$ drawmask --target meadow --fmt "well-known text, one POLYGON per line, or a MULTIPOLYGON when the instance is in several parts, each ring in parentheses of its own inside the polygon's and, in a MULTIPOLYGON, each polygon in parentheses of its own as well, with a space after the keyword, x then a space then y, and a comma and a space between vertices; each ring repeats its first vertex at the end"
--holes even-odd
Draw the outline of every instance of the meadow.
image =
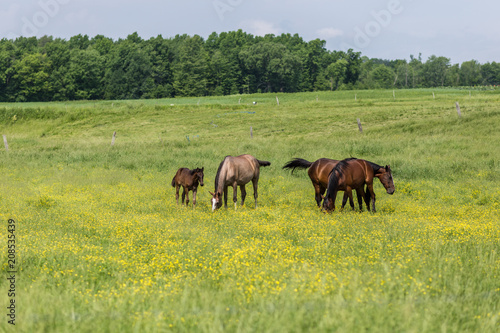
MULTIPOLYGON (((249 95, 151 100, 50 103, 0 104, 0 133, 7 136, 9 151, 0 146, 0 249, 2 277, 8 277, 8 219, 16 220, 16 332, 498 332, 500 328, 500 90, 422 90, 389 90, 249 95), (296 156, 312 161, 322 157, 340 159, 353 156, 392 167, 396 193, 389 197, 376 179, 377 213, 346 210, 325 214, 316 207, 313 188, 305 171, 285 172, 280 167, 296 156), (250 186, 245 206, 211 212, 210 199, 217 167, 225 156, 247 153, 273 164, 260 170, 258 209, 253 209, 253 192, 250 186), (175 189, 169 185, 178 167, 195 168, 205 166, 205 187, 199 187, 197 208, 175 205, 175 189), (455 102, 459 102, 462 116, 457 115, 455 102), (363 132, 358 131, 357 118, 361 120, 363 132), (113 147, 110 142, 114 131, 117 135, 113 147)), ((7 317, 9 281, 0 278, 1 332, 13 331, 7 317)))

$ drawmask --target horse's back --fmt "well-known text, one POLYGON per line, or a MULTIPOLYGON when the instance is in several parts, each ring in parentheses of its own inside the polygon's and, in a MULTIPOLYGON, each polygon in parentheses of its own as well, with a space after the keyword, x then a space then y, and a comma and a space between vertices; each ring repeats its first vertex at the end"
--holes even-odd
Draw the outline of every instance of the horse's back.
POLYGON ((366 183, 371 183, 373 179, 373 170, 370 165, 366 160, 358 159, 353 159, 349 161, 348 160, 347 165, 348 165, 345 172, 346 180, 350 185, 359 186, 366 183))
POLYGON ((188 186, 192 185, 190 181, 192 177, 191 176, 191 170, 187 168, 179 168, 172 182, 174 185, 174 182, 178 184, 179 185, 188 186))
POLYGON ((237 183, 238 185, 242 185, 247 183, 255 178, 258 178, 259 174, 259 162, 254 156, 247 154, 236 156, 226 156, 225 160, 226 168, 226 182, 232 184, 237 183))
POLYGON ((312 181, 325 187, 328 185, 329 174, 339 161, 331 159, 325 158, 321 158, 313 162, 311 166, 308 170, 308 174, 312 181))

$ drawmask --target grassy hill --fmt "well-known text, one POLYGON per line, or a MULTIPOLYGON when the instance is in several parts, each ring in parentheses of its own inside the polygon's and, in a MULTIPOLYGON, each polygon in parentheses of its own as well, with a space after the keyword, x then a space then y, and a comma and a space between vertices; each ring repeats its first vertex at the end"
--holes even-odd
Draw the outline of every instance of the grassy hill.
MULTIPOLYGON (((16 220, 16 327, 22 331, 326 331, 397 331, 496 332, 500 326, 499 252, 500 232, 500 132, 500 94, 496 91, 439 90, 358 91, 96 102, 0 104, 0 134, 6 135, 10 150, 0 149, 0 219, 6 228, 8 219, 16 220), (341 159, 354 156, 392 167, 396 190, 394 196, 388 196, 376 179, 377 213, 340 211, 325 215, 315 205, 313 188, 305 171, 285 172, 280 168, 294 156, 313 161, 321 157, 341 159), (211 212, 209 200, 217 168, 224 156, 248 153, 273 164, 261 170, 259 185, 259 209, 254 209, 251 188, 244 207, 211 212), (205 188, 199 188, 197 209, 177 206, 170 182, 179 166, 191 168, 205 166, 205 188), (460 102, 462 117, 457 114, 455 102, 460 102), (118 134, 113 147, 110 142, 114 131, 118 134), (364 132, 358 131, 358 117, 364 132)), ((2 251, 2 270, 8 274, 8 251, 2 251)), ((9 232, 0 237, 0 248, 6 249, 9 232)), ((2 279, 0 290, 8 291, 7 280, 2 279)))

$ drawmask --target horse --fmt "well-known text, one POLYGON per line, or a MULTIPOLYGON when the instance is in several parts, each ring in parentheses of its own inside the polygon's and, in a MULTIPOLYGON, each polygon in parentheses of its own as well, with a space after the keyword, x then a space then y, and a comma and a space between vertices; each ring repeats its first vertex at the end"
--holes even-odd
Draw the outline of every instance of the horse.
MULTIPOLYGON (((292 174, 296 168, 303 169, 308 168, 308 174, 313 184, 315 191, 315 199, 319 208, 321 204, 324 198, 324 194, 326 190, 328 185, 328 181, 331 170, 336 166, 339 160, 335 160, 326 158, 320 158, 314 162, 310 162, 304 159, 300 158, 295 158, 283 166, 283 169, 292 169, 292 174)), ((343 204, 342 209, 347 201, 347 193, 344 192, 343 204)), ((360 201, 360 209, 362 212, 362 205, 360 201)), ((364 192, 359 194, 364 196, 364 192)))
POLYGON ((315 199, 319 208, 321 204, 323 197, 328 185, 328 178, 331 171, 337 164, 340 161, 326 158, 320 158, 314 162, 310 162, 304 159, 300 158, 295 158, 284 165, 281 169, 292 169, 292 173, 297 169, 308 169, 308 174, 311 180, 315 190, 315 199))
POLYGON ((179 205, 179 190, 182 185, 183 190, 182 195, 182 203, 183 205, 186 197, 186 207, 189 202, 189 191, 191 190, 193 193, 193 209, 196 204, 196 197, 198 185, 204 186, 203 177, 204 179, 204 167, 191 170, 187 168, 179 168, 172 180, 171 185, 176 188, 176 201, 179 205))
POLYGON ((224 204, 227 209, 227 196, 228 186, 233 186, 233 200, 236 210, 237 206, 237 186, 240 186, 241 194, 241 205, 243 206, 245 200, 246 194, 245 186, 248 182, 252 181, 254 192, 255 204, 255 208, 257 208, 258 186, 258 182, 260 171, 260 166, 268 166, 272 164, 267 161, 260 161, 251 155, 245 154, 237 157, 227 155, 219 165, 215 179, 215 192, 209 192, 212 196, 212 211, 214 211, 222 206, 222 194, 224 194, 224 204))
MULTIPOLYGON (((352 196, 352 191, 354 188, 357 192, 358 202, 361 208, 362 198, 364 198, 369 212, 370 210, 370 198, 372 205, 372 211, 376 212, 375 203, 375 194, 373 188, 373 178, 377 176, 385 188, 388 194, 392 195, 395 191, 391 170, 389 165, 383 167, 372 162, 360 159, 350 158, 338 162, 329 175, 329 179, 327 191, 323 203, 323 209, 327 212, 331 212, 335 210, 335 201, 338 190, 345 190, 351 206, 354 211, 354 204, 352 196), (364 189, 365 183, 367 188, 366 195, 364 189)), ((344 207, 347 199, 344 195, 342 207, 344 207)))

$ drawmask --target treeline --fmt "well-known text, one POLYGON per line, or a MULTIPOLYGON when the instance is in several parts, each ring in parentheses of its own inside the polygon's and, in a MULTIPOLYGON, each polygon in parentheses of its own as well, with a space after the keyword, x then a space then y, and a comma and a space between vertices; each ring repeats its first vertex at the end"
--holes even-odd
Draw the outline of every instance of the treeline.
POLYGON ((295 92, 346 89, 402 88, 487 85, 500 85, 500 63, 481 64, 474 60, 452 65, 449 58, 432 56, 423 62, 420 55, 407 60, 385 60, 364 58, 360 52, 329 51, 325 47, 325 41, 318 39, 306 42, 300 36, 291 34, 255 36, 239 30, 234 32, 212 33, 206 40, 199 36, 180 35, 166 39, 161 36, 144 40, 135 32, 125 39, 113 40, 101 35, 93 37, 78 35, 67 40, 45 36, 40 38, 32 37, 21 37, 14 40, 1 39, 0 44, 0 101, 51 101, 74 100, 159 98, 181 96, 197 96, 239 94, 262 92, 295 92))

